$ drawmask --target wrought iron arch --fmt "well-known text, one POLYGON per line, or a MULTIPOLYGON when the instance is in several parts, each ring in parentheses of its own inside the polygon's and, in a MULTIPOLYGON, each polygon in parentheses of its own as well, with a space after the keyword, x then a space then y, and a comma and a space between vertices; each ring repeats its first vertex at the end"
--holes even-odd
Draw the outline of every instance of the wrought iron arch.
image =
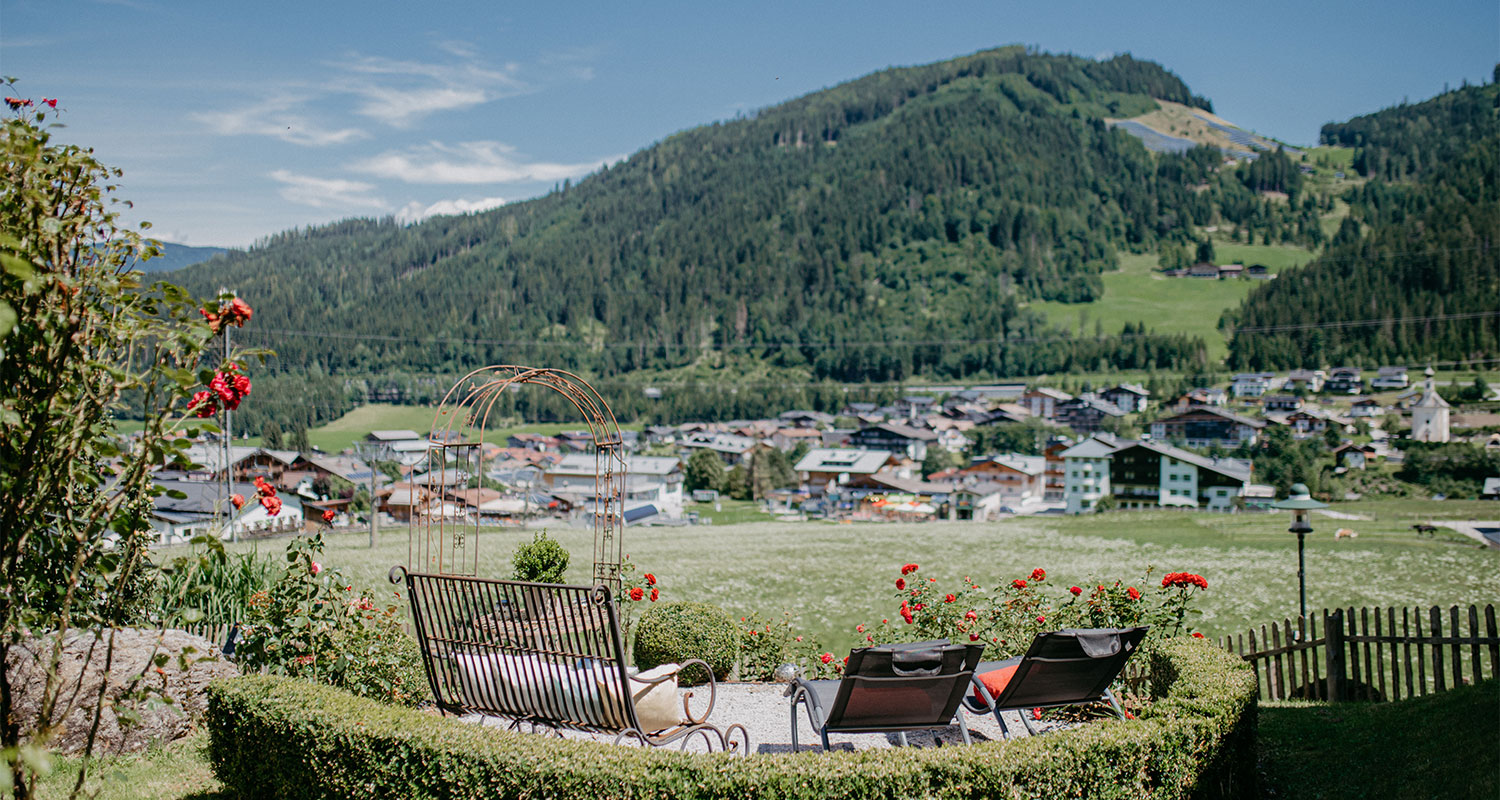
POLYGON ((623 532, 623 496, 627 464, 619 428, 612 410, 592 386, 579 377, 563 370, 514 365, 496 365, 477 369, 460 379, 449 389, 436 411, 428 441, 426 487, 429 497, 438 499, 436 506, 421 506, 415 496, 409 524, 408 570, 434 574, 477 575, 479 514, 465 522, 442 501, 451 477, 449 470, 469 466, 476 472, 482 468, 486 429, 490 414, 503 393, 513 386, 532 384, 548 387, 562 394, 579 410, 590 429, 595 450, 594 537, 593 581, 619 588, 623 532))

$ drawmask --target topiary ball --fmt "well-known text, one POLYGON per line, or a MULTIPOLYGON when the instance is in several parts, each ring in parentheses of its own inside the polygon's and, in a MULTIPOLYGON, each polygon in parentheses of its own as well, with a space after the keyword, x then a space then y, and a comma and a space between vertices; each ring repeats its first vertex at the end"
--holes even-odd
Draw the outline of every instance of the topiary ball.
MULTIPOLYGON (((692 659, 700 659, 709 664, 716 680, 725 680, 733 668, 738 652, 738 631, 730 616, 722 609, 712 604, 693 602, 669 602, 653 606, 636 625, 634 648, 635 664, 644 671, 666 663, 679 663, 692 659)), ((694 685, 706 682, 709 677, 701 667, 694 666, 679 673, 679 682, 684 685, 694 685)))

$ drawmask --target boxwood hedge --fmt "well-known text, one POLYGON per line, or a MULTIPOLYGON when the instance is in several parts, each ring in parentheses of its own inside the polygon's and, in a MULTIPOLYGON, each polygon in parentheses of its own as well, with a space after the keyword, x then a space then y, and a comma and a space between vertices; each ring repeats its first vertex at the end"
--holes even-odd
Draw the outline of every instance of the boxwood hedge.
POLYGON ((209 688, 210 758, 229 795, 245 798, 496 798, 550 797, 650 798, 907 798, 1040 797, 1165 798, 1254 796, 1255 683, 1245 663, 1203 641, 1186 639, 1166 643, 1152 659, 1154 701, 1135 721, 1101 721, 1060 733, 971 746, 742 757, 646 750, 509 732, 362 699, 334 688, 269 676, 236 677, 209 688))

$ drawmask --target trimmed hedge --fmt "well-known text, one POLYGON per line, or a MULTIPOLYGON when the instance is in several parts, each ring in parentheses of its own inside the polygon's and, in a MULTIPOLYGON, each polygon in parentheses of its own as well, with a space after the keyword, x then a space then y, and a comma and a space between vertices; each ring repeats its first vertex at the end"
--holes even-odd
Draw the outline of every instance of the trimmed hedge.
MULTIPOLYGON (((637 624, 633 649, 634 662, 642 671, 667 663, 680 663, 696 657, 708 663, 715 679, 721 681, 729 677, 739 653, 739 630, 726 612, 718 606, 699 602, 670 602, 651 607, 637 624)), ((709 677, 701 667, 695 666, 683 670, 678 678, 683 685, 705 684, 709 677)))
POLYGON ((269 676, 251 676, 214 683, 209 690, 210 758, 229 795, 247 798, 517 798, 527 797, 672 798, 876 798, 1071 797, 1116 798, 1254 797, 1255 682, 1247 664, 1201 640, 1185 639, 1166 643, 1155 658, 1157 700, 1135 721, 1102 720, 1068 731, 1031 738, 954 747, 740 757, 633 748, 508 732, 365 700, 333 688, 269 676))

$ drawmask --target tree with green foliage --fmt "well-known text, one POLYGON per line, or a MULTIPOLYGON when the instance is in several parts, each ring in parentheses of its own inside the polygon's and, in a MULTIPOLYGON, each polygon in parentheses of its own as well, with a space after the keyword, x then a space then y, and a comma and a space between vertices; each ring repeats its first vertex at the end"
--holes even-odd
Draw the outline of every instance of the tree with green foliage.
POLYGON ((713 451, 706 448, 696 448, 688 460, 684 476, 684 488, 690 492, 703 490, 714 491, 722 493, 726 491, 727 485, 726 473, 722 459, 713 451))
MULTIPOLYGON (((189 468, 178 435, 216 431, 212 409, 249 391, 248 377, 239 385, 226 363, 211 361, 213 334, 226 320, 242 318, 226 298, 203 309, 185 291, 164 281, 145 286, 135 264, 156 254, 158 248, 122 223, 111 195, 120 172, 98 162, 87 148, 55 143, 46 124, 56 100, 9 99, 10 114, 0 127, 0 424, 0 582, 0 664, 11 664, 17 648, 40 641, 46 666, 38 717, 23 731, 16 688, 0 669, 0 754, 6 770, 0 779, 17 797, 31 798, 50 742, 70 715, 96 721, 105 698, 91 698, 62 683, 57 665, 66 639, 76 633, 99 636, 98 660, 107 663, 113 653, 113 629, 132 622, 149 595, 147 547, 154 537, 145 518, 153 496, 152 472, 163 467, 189 468), (116 440, 113 417, 130 401, 144 414, 144 424, 127 449, 116 440)), ((117 702, 122 714, 148 685, 140 674, 117 702)), ((72 794, 83 793, 90 759, 83 758, 72 794)), ((216 538, 204 537, 211 553, 224 558, 216 538)), ((91 728, 86 755, 91 755, 96 728, 91 728)))
POLYGON ((762 445, 752 452, 748 479, 751 491, 751 498, 758 500, 767 498, 774 490, 796 484, 796 476, 785 454, 778 449, 767 445, 762 445))
POLYGON ((1195 252, 1195 263, 1207 263, 1211 264, 1215 263, 1216 254, 1211 238, 1205 237, 1198 242, 1195 252))

